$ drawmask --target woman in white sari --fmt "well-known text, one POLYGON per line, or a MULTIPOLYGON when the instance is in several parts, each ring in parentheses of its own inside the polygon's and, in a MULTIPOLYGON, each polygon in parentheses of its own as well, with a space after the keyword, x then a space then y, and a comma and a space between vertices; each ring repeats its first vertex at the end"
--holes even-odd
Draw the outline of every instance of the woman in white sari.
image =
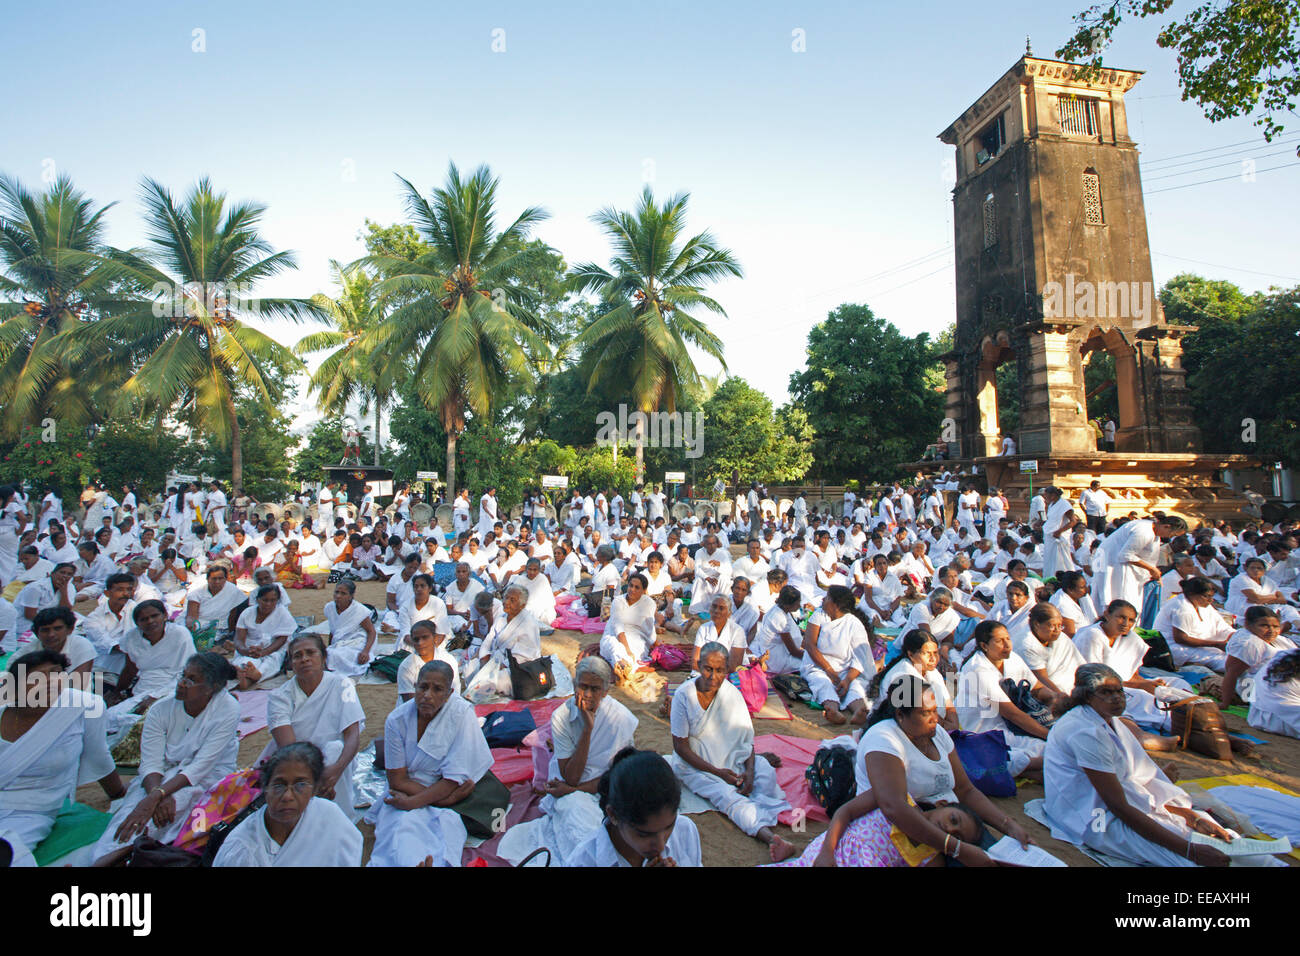
POLYGON ((862 679, 863 669, 871 656, 868 633, 849 589, 842 586, 833 586, 826 591, 821 608, 824 618, 814 634, 811 622, 805 633, 804 656, 801 673, 809 685, 814 699, 823 705, 826 720, 832 724, 845 724, 849 718, 842 711, 847 710, 852 717, 865 719, 866 711, 867 682, 862 679))
POLYGON ((647 661, 656 642, 656 603, 646 592, 647 578, 639 572, 629 575, 626 594, 617 596, 612 603, 600 644, 601 657, 613 668, 621 662, 633 668, 647 661))
POLYGON ((1050 603, 1057 608, 1062 619, 1062 628, 1066 638, 1072 638, 1078 629, 1085 627, 1097 619, 1098 614, 1089 594, 1089 587, 1086 577, 1079 571, 1066 570, 1057 572, 1056 579, 1059 588, 1050 596, 1050 603))
POLYGON ((892 686, 902 677, 911 677, 923 682, 934 694, 940 726, 947 732, 958 730, 957 716, 952 697, 943 676, 938 668, 939 656, 939 647, 933 636, 923 631, 916 630, 909 633, 903 640, 902 655, 888 670, 878 675, 871 685, 871 699, 878 699, 881 692, 892 686))
POLYGON ((1010 770, 1013 777, 1025 773, 1035 775, 1041 771, 1047 728, 1014 704, 1000 684, 1003 679, 1028 682, 1036 698, 1048 705, 1057 697, 1037 680, 1024 661, 1013 649, 1010 637, 1005 627, 997 622, 983 621, 976 625, 972 638, 973 650, 960 670, 955 701, 961 728, 972 733, 1001 730, 1010 749, 1010 770))
POLYGON ((18 491, 13 485, 0 486, 0 587, 7 585, 13 580, 17 569, 20 536, 28 521, 28 512, 17 497, 18 491))
POLYGON ((565 865, 574 852, 602 822, 604 816, 596 795, 602 776, 610 769, 615 755, 633 744, 638 722, 635 714, 607 694, 614 681, 614 672, 601 657, 590 656, 580 660, 575 670, 575 694, 551 715, 552 752, 545 795, 541 802, 542 818, 510 827, 499 844, 497 854, 516 863, 542 845, 555 853, 554 865, 565 865))
POLYGON ((166 608, 161 601, 147 600, 139 603, 132 609, 132 619, 135 625, 121 640, 120 647, 127 660, 118 678, 117 690, 127 696, 110 709, 109 729, 113 731, 143 704, 171 696, 187 662, 196 652, 192 635, 183 625, 168 622, 166 608))
POLYGON ((472 795, 478 785, 489 780, 493 759, 470 702, 452 692, 453 670, 443 661, 427 662, 418 675, 414 699, 395 708, 386 719, 384 739, 388 793, 375 814, 375 841, 368 867, 406 867, 418 865, 459 866, 468 831, 464 820, 453 807, 472 795))
POLYGON ((1125 690, 1119 673, 1103 663, 1088 663, 1078 669, 1068 708, 1053 726, 1048 738, 1044 761, 1045 805, 1054 838, 1098 850, 1136 865, 1157 866, 1227 866, 1229 857, 1212 847, 1191 842, 1191 831, 1226 839, 1228 835, 1208 817, 1192 809, 1190 797, 1170 781, 1144 750, 1130 728, 1118 719, 1125 708, 1125 690))
POLYGON ((1052 693, 1064 696, 1072 692, 1075 670, 1085 662, 1078 649, 1064 633, 1062 614, 1056 606, 1046 601, 1033 606, 1029 614, 1027 631, 1018 639, 1012 638, 1013 648, 1039 682, 1052 693))
POLYGON ((1265 575, 1266 565, 1262 558, 1252 557, 1244 561, 1241 573, 1232 578, 1229 584, 1225 610, 1241 619, 1249 607, 1259 605, 1273 606, 1284 625, 1284 632, 1295 629, 1300 619, 1300 612, 1287 604, 1287 599, 1265 575))
POLYGON ((280 591, 275 585, 260 587, 256 593, 254 606, 248 607, 240 614, 235 628, 234 639, 236 651, 233 661, 238 677, 238 689, 247 690, 263 680, 277 675, 283 667, 286 643, 296 631, 297 625, 291 613, 280 601, 280 591))
POLYGON ((1254 703, 1254 685, 1274 657, 1283 652, 1297 649, 1296 643, 1281 633, 1281 620, 1272 608, 1257 606, 1247 609, 1244 626, 1233 634, 1226 648, 1226 661, 1220 695, 1221 704, 1226 707, 1240 700, 1246 703, 1254 703))
POLYGON ((1190 663, 1201 665, 1222 673, 1226 663, 1226 647, 1235 630, 1212 605, 1216 589, 1209 580, 1201 577, 1187 577, 1181 583, 1181 594, 1162 607, 1153 626, 1168 642, 1174 663, 1178 668, 1190 663))
POLYGON ((332 670, 326 670, 327 655, 320 634, 303 633, 290 640, 287 652, 293 677, 272 692, 267 704, 267 719, 272 739, 258 759, 265 758, 279 748, 298 741, 309 741, 322 751, 326 764, 316 795, 334 800, 349 819, 356 819, 352 787, 352 764, 359 747, 360 733, 364 726, 364 713, 352 681, 332 670))
POLYGON ((703 865, 698 831, 689 817, 679 814, 681 785, 668 762, 658 754, 628 747, 615 754, 609 771, 599 779, 598 804, 605 817, 583 843, 570 855, 566 865, 572 867, 699 867, 703 865))
POLYGON ((1129 521, 1106 538, 1097 552, 1102 561, 1101 568, 1094 562, 1094 581, 1097 586, 1096 603, 1107 603, 1116 600, 1124 600, 1137 607, 1141 607, 1144 585, 1150 580, 1158 581, 1161 576, 1156 564, 1162 542, 1187 531, 1186 521, 1176 516, 1166 516, 1156 520, 1138 519, 1129 521))
POLYGON ((267 798, 264 807, 239 823, 228 835, 213 861, 213 867, 360 867, 363 846, 363 835, 334 802, 316 795, 325 769, 320 749, 308 742, 298 742, 280 748, 262 766, 260 786, 267 798))
POLYGON ((377 634, 370 610, 367 606, 355 600, 355 581, 342 580, 335 584, 333 601, 323 607, 331 637, 328 652, 329 669, 349 677, 361 676, 366 673, 377 634))
POLYGON ((235 770, 239 740, 237 729, 240 717, 240 703, 226 690, 226 684, 236 676, 234 667, 219 654, 208 652, 190 657, 171 699, 157 702, 146 714, 141 734, 139 771, 93 851, 92 858, 104 864, 103 856, 115 857, 141 835, 147 835, 167 845, 178 836, 195 804, 220 780, 235 770))
POLYGON ((804 637, 797 620, 801 599, 799 591, 792 586, 783 585, 777 595, 774 605, 765 613, 749 646, 750 653, 768 674, 777 675, 799 673, 805 656, 803 647, 804 637))
POLYGON ((65 800, 74 797, 77 786, 97 781, 111 800, 126 793, 107 746, 105 712, 102 699, 69 685, 75 679, 63 673, 70 663, 64 655, 38 649, 13 659, 4 677, 8 687, 4 697, 18 702, 0 707, 0 828, 31 851, 48 835, 65 800))
POLYGON ((1168 711, 1158 706, 1157 700, 1167 703, 1194 695, 1193 690, 1185 681, 1178 677, 1150 679, 1142 678, 1138 671, 1149 647, 1133 630, 1137 617, 1136 607, 1126 600, 1113 600, 1098 622, 1076 632, 1073 642, 1087 663, 1104 663, 1121 675, 1128 704, 1123 714, 1136 722, 1159 727, 1167 733, 1172 725, 1168 711))
POLYGON ((701 648, 698 665, 700 676, 679 686, 672 697, 670 727, 674 745, 670 762, 681 783, 709 802, 745 832, 767 844, 774 863, 796 853, 795 848, 772 830, 781 812, 790 808, 770 763, 755 754, 753 725, 743 696, 729 681, 729 651, 714 641, 701 648))
POLYGON ((1300 651, 1292 650, 1277 654, 1265 668, 1255 686, 1254 697, 1248 716, 1248 721, 1251 726, 1271 733, 1300 738, 1300 651))
POLYGON ((512 585, 506 590, 503 602, 503 613, 494 615, 493 623, 477 652, 478 669, 466 684, 488 685, 507 697, 511 695, 509 664, 510 655, 519 664, 542 657, 540 629, 536 619, 526 608, 528 591, 520 585, 512 585))

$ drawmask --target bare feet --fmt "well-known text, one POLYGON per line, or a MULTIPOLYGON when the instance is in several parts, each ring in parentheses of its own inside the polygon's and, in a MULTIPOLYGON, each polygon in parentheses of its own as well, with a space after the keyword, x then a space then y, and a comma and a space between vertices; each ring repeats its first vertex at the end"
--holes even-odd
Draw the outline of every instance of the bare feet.
POLYGON ((769 846, 770 855, 773 862, 780 862, 788 858, 797 852, 796 848, 791 844, 779 836, 774 834, 769 846))
POLYGON ((833 725, 842 725, 846 723, 847 719, 839 709, 832 706, 833 707, 825 707, 824 716, 827 722, 833 725))

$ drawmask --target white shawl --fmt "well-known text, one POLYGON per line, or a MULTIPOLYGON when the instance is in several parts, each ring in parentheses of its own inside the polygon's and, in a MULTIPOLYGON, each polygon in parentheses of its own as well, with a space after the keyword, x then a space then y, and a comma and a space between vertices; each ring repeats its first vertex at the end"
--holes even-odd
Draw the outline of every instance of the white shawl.
POLYGON ((363 842, 362 834, 333 802, 314 796, 282 846, 272 839, 265 826, 265 808, 249 816, 230 832, 213 862, 213 867, 360 867, 363 842))
POLYGON ((518 663, 540 658, 542 649, 538 621, 525 607, 512 619, 507 619, 504 613, 497 615, 491 630, 485 639, 480 657, 490 654, 502 666, 508 666, 506 651, 510 651, 518 663))
POLYGON ((391 769, 405 767, 411 779, 427 788, 441 779, 450 779, 458 784, 481 779, 493 766, 493 757, 478 723, 474 708, 464 697, 452 695, 417 740, 418 712, 415 700, 400 705, 391 712, 385 723, 386 766, 391 769))
MULTIPOLYGON (((344 730, 355 722, 360 724, 360 730, 364 730, 364 712, 351 681, 335 672, 326 671, 321 682, 310 696, 301 689, 295 676, 272 692, 267 704, 268 725, 271 730, 283 726, 292 726, 296 741, 310 741, 324 752, 329 744, 339 742, 344 730)), ((278 748, 272 738, 261 756, 268 756, 278 748)))
POLYGON ((96 781, 112 772, 116 768, 106 741, 106 710, 100 697, 72 688, 65 688, 55 703, 18 741, 0 743, 0 809, 55 813, 66 798, 72 797, 77 786, 96 781))
POLYGON ((748 708, 739 690, 725 680, 719 688, 707 710, 701 708, 695 681, 690 679, 673 693, 670 726, 672 736, 688 738, 690 749, 713 766, 741 773, 753 749, 754 731, 748 708))
POLYGON ((185 711, 183 703, 173 698, 157 702, 146 715, 140 742, 140 764, 138 776, 142 779, 152 773, 158 773, 166 780, 179 773, 188 779, 192 787, 204 792, 235 769, 239 742, 237 731, 240 715, 240 703, 227 691, 221 689, 208 703, 201 713, 192 719, 185 711))
MULTIPOLYGON (((607 695, 598 707, 590 738, 585 766, 579 782, 584 783, 599 777, 610 768, 614 757, 620 750, 633 744, 639 720, 625 705, 607 695)), ((554 752, 551 757, 548 772, 549 779, 561 779, 559 760, 571 757, 580 739, 585 720, 578 712, 575 698, 571 697, 553 713, 551 721, 554 752)))
POLYGON ((133 698, 166 698, 172 696, 186 663, 196 652, 192 636, 184 626, 176 623, 168 623, 160 640, 155 645, 143 638, 138 628, 132 628, 121 641, 121 649, 137 668, 140 675, 132 693, 133 698))
POLYGON ((604 636, 616 637, 621 632, 637 637, 647 644, 653 641, 655 630, 654 618, 656 607, 654 600, 647 595, 643 595, 635 604, 629 604, 626 595, 619 595, 612 603, 609 617, 604 630, 604 636))
POLYGON ((329 625, 332 647, 351 642, 363 643, 366 636, 361 623, 370 617, 370 609, 355 599, 342 614, 337 609, 335 602, 331 601, 324 608, 324 613, 329 625))

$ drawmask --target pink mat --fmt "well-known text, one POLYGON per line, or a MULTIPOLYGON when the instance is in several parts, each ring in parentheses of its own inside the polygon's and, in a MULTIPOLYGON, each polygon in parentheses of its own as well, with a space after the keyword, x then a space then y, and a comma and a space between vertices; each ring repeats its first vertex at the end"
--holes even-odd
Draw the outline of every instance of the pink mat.
POLYGON ((565 596, 557 598, 557 614, 552 626, 556 629, 571 630, 589 634, 601 633, 604 629, 604 623, 598 618, 591 618, 571 610, 570 606, 579 596, 565 596))
POLYGON ((271 691, 253 689, 245 691, 235 691, 234 695, 240 703, 241 717, 238 726, 238 732, 241 739, 246 737, 268 726, 267 713, 267 704, 271 691))
MULTIPOLYGON (((829 820, 825 811, 812 795, 804 773, 823 741, 779 734, 755 736, 754 746, 757 753, 772 752, 782 759, 782 767, 776 769, 776 775, 788 801, 795 810, 802 809, 804 819, 825 822, 829 820)), ((792 826, 796 818, 794 810, 781 812, 779 822, 792 826)))

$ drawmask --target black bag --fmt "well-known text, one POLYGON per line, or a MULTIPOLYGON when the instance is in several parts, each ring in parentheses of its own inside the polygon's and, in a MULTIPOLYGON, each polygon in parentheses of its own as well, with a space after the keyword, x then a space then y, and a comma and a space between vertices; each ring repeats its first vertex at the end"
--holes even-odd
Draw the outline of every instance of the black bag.
POLYGON ((210 828, 208 838, 203 851, 200 866, 211 868, 219 850, 231 831, 250 815, 261 810, 265 803, 265 793, 259 793, 252 801, 230 820, 218 822, 210 828))
POLYGON ((398 672, 403 661, 410 655, 409 651, 402 650, 386 655, 380 656, 371 662, 368 669, 370 672, 382 677, 391 682, 396 682, 398 672))
POLYGON ((522 868, 529 865, 532 860, 544 853, 546 854, 546 862, 541 866, 550 867, 552 860, 552 855, 550 850, 545 847, 540 847, 533 851, 520 861, 515 868, 522 868))
POLYGON ((1173 673, 1176 673, 1178 669, 1174 661, 1167 639, 1158 631, 1140 628, 1135 628, 1135 632, 1147 643, 1148 648, 1141 665, 1173 673))
POLYGON ((835 812, 856 795, 855 750, 841 746, 830 746, 819 749, 805 772, 811 793, 829 816, 833 816, 835 812))
POLYGON ((998 683, 1001 688, 1016 707, 1043 726, 1049 728, 1056 719, 1048 708, 1032 695, 1032 686, 1028 681, 1022 680, 1018 683, 1009 678, 1004 678, 998 683))
POLYGON ((512 653, 507 651, 512 698, 518 700, 529 700, 545 696, 554 687, 554 681, 551 656, 547 656, 521 663, 516 661, 512 653))
POLYGON ((784 675, 775 675, 770 678, 772 684, 780 691, 786 695, 789 699, 807 704, 812 701, 812 694, 811 689, 806 680, 800 674, 786 674, 784 675))
POLYGON ((124 863, 125 867, 140 868, 187 868, 200 866, 200 858, 199 854, 169 845, 162 844, 154 838, 146 835, 141 835, 135 841, 124 863))

